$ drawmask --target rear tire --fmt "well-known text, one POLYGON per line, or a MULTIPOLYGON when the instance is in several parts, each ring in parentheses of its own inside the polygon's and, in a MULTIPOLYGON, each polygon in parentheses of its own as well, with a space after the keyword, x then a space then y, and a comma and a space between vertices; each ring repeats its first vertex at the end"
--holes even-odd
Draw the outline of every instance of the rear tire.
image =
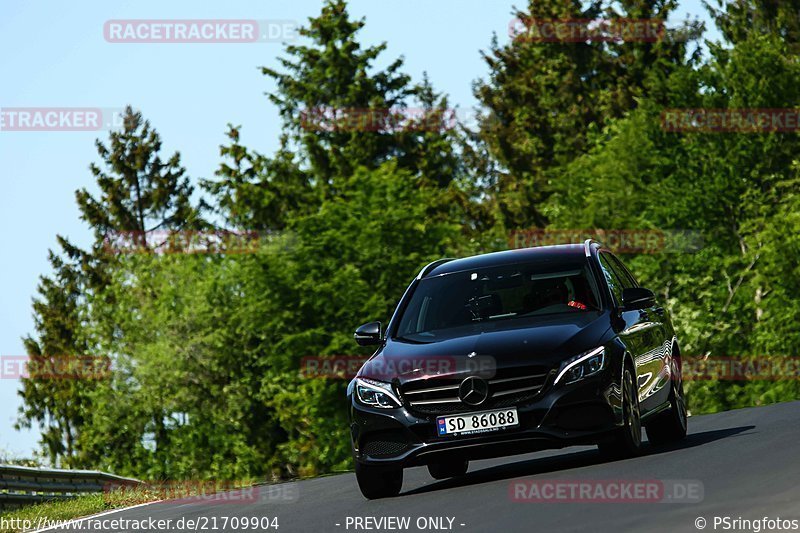
POLYGON ((374 499, 397 496, 402 488, 403 476, 403 472, 402 468, 394 468, 363 465, 357 462, 355 470, 358 484, 363 496, 369 499, 374 499))
POLYGON ((640 454, 642 445, 642 431, 639 407, 637 386, 634 384, 633 373, 627 365, 623 373, 622 385, 623 393, 623 427, 615 430, 610 441, 599 443, 598 448, 603 455, 609 458, 623 458, 632 457, 640 454))
POLYGON ((467 460, 457 460, 431 464, 428 465, 428 470, 431 476, 435 479, 440 480, 464 475, 467 472, 469 463, 467 460))
POLYGON ((653 445, 657 446, 681 440, 686 437, 688 424, 686 405, 682 379, 674 379, 675 375, 680 378, 680 373, 673 371, 672 389, 670 395, 670 408, 665 412, 656 416, 652 421, 646 424, 646 430, 649 442, 653 445))

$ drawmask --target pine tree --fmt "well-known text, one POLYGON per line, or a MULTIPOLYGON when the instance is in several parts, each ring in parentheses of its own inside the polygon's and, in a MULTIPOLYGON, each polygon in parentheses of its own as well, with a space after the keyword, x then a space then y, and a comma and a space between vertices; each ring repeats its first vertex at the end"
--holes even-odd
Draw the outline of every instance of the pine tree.
POLYGON ((87 415, 92 409, 91 393, 105 376, 82 372, 74 367, 87 359, 88 348, 82 323, 82 294, 85 289, 80 266, 61 257, 50 251, 48 259, 54 272, 51 276, 41 276, 38 291, 39 296, 33 300, 35 328, 38 339, 30 335, 23 339, 28 358, 28 377, 23 377, 19 394, 23 402, 17 423, 18 428, 37 425, 41 434, 40 446, 51 463, 74 468, 86 466, 85 459, 76 448, 76 442, 87 415))
POLYGON ((383 69, 376 69, 374 65, 386 48, 385 44, 363 48, 356 37, 366 21, 350 19, 344 0, 329 0, 320 14, 298 31, 311 42, 307 45, 287 45, 286 56, 280 59, 282 69, 262 68, 262 73, 274 81, 276 88, 267 98, 278 108, 283 124, 280 148, 272 158, 246 148, 239 143, 240 127, 229 127, 230 143, 220 148, 225 160, 217 172, 218 180, 205 182, 204 186, 216 197, 222 213, 229 223, 253 229, 281 230, 291 214, 312 214, 324 200, 342 193, 343 183, 360 167, 375 169, 387 161, 396 161, 401 168, 412 171, 427 186, 444 187, 465 172, 456 151, 458 132, 455 126, 456 111, 451 109, 446 98, 435 92, 426 79, 416 85, 402 72, 403 58, 396 59, 383 69))
POLYGON ((800 3, 796 0, 717 0, 713 2, 702 2, 711 14, 725 39, 734 44, 743 41, 751 34, 772 35, 779 35, 786 43, 793 54, 800 52, 800 3))
POLYGON ((630 41, 565 39, 557 42, 538 40, 535 31, 544 21, 565 20, 614 20, 620 18, 652 20, 654 24, 666 19, 675 6, 674 2, 628 1, 615 8, 598 1, 585 5, 577 0, 539 0, 529 3, 528 10, 516 12, 515 36, 509 44, 500 46, 495 38, 484 58, 490 70, 489 78, 475 83, 475 95, 488 111, 481 123, 479 134, 496 166, 491 192, 499 216, 505 228, 544 227, 548 221, 545 204, 553 190, 553 183, 560 178, 559 168, 585 152, 591 132, 600 132, 609 121, 635 108, 638 97, 655 93, 665 97, 664 81, 673 69, 685 63, 687 41, 696 38, 698 28, 691 25, 674 30, 665 30, 660 40, 644 39, 639 42, 630 41))
MULTIPOLYGON (((100 198, 95 198, 85 188, 76 192, 76 198, 81 214, 81 219, 88 223, 94 231, 97 241, 102 242, 109 232, 123 231, 139 237, 156 230, 190 229, 202 224, 200 210, 191 205, 192 187, 180 162, 180 155, 176 152, 165 161, 160 156, 162 142, 160 136, 143 117, 129 106, 126 110, 123 119, 123 130, 110 132, 108 146, 97 139, 96 147, 105 169, 92 162, 90 169, 100 190, 100 198)), ((143 239, 141 245, 148 246, 143 239)))

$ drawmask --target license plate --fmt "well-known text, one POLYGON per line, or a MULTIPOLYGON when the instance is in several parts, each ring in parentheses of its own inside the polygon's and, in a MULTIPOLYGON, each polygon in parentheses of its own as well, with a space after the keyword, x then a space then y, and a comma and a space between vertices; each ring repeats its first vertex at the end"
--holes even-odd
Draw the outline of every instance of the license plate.
POLYGON ((496 410, 444 417, 437 417, 438 436, 453 435, 465 435, 497 431, 506 428, 519 426, 518 416, 516 408, 496 410))

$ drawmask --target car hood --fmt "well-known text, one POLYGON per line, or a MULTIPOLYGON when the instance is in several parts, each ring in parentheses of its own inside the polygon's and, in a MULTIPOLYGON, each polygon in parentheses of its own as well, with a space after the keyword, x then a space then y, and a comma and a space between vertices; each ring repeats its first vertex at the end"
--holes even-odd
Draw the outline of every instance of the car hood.
POLYGON ((419 343, 390 338, 361 368, 358 377, 389 381, 399 380, 401 384, 408 381, 452 374, 470 374, 491 373, 511 368, 536 366, 557 367, 564 360, 600 345, 610 328, 610 315, 605 312, 586 312, 540 319, 523 325, 507 323, 496 325, 504 329, 468 334, 429 343, 419 343))

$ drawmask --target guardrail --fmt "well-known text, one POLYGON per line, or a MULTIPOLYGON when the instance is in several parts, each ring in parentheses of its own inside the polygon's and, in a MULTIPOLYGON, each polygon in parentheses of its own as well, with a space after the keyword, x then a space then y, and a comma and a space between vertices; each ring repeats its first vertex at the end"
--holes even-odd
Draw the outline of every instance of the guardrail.
POLYGON ((10 465, 0 465, 0 510, 11 509, 52 500, 71 498, 82 494, 99 493, 121 487, 139 486, 143 483, 135 479, 122 477, 97 471, 35 468, 10 465))

